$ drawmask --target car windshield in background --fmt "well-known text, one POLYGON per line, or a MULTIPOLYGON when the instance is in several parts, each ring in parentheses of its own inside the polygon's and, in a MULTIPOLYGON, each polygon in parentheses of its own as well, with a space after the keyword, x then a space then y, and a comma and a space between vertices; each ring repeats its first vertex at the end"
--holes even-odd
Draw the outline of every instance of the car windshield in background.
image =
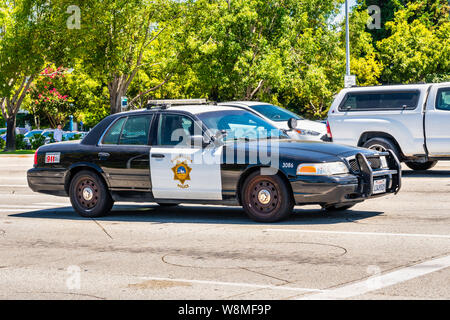
POLYGON ((287 121, 291 118, 294 118, 298 120, 303 120, 303 118, 290 111, 274 105, 255 105, 249 107, 260 113, 267 118, 273 121, 287 121))
POLYGON ((249 140, 273 138, 279 138, 283 139, 288 137, 285 133, 250 112, 243 110, 229 110, 227 111, 215 111, 198 114, 199 119, 212 131, 215 132, 219 131, 226 134, 224 134, 224 140, 249 140))
POLYGON ((35 135, 39 135, 44 131, 42 130, 34 130, 32 131, 31 131, 25 134, 25 137, 29 138, 35 135))

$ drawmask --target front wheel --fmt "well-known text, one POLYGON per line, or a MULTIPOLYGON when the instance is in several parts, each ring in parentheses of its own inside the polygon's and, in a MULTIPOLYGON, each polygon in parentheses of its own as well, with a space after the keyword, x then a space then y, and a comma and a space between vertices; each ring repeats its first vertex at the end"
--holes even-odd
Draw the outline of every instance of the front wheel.
POLYGON ((407 162, 405 163, 410 169, 415 170, 427 170, 433 168, 437 163, 437 161, 428 161, 426 162, 407 162))
POLYGON ((244 209, 250 218, 258 222, 274 222, 284 219, 291 214, 294 206, 293 198, 289 188, 279 175, 261 176, 258 171, 251 174, 245 181, 242 190, 241 198, 244 209))
POLYGON ((114 203, 109 191, 101 178, 96 173, 86 170, 84 170, 77 173, 71 181, 69 189, 69 194, 72 206, 79 215, 90 218, 98 217, 109 213, 114 203))

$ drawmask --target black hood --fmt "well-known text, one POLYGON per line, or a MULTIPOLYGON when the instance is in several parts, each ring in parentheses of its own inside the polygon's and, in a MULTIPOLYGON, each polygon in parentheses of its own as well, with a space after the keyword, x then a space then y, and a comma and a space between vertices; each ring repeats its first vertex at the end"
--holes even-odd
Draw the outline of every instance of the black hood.
MULTIPOLYGON (((278 140, 279 150, 279 158, 288 158, 311 162, 320 162, 337 161, 343 158, 349 157, 358 153, 362 153, 366 155, 375 155, 377 152, 367 149, 325 142, 304 141, 292 140, 278 140)), ((239 149, 243 148, 249 152, 257 152, 261 142, 262 141, 256 141, 244 142, 240 142, 236 144, 236 148, 239 149)), ((270 150, 270 141, 268 141, 268 150, 270 150)))

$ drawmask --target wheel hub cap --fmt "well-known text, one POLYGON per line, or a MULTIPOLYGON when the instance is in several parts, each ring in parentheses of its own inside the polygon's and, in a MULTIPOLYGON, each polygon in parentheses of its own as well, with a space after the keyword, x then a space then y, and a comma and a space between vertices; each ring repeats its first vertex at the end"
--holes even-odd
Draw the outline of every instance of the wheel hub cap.
POLYGON ((258 200, 261 204, 265 205, 269 203, 271 199, 271 196, 269 191, 265 189, 263 189, 259 191, 258 196, 258 200))
POLYGON ((94 192, 93 191, 90 187, 87 187, 83 189, 83 193, 82 193, 84 200, 88 201, 92 200, 94 192))

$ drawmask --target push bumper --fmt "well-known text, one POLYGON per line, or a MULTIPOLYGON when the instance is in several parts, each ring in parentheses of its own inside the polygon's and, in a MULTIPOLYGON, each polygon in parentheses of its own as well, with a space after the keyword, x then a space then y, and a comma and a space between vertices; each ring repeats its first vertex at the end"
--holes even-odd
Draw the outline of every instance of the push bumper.
POLYGON ((65 189, 65 185, 66 169, 46 169, 35 168, 28 170, 27 175, 28 184, 31 189, 35 192, 43 193, 52 195, 63 196, 67 196, 67 193, 65 189))
POLYGON ((318 204, 323 205, 340 204, 361 202, 367 199, 384 196, 391 193, 397 194, 401 187, 401 166, 399 161, 391 150, 386 153, 381 153, 380 156, 386 156, 388 163, 388 169, 373 170, 364 154, 360 153, 356 154, 356 159, 359 166, 359 172, 337 176, 299 176, 290 180, 293 192, 295 203, 299 205, 304 204, 318 204), (378 194, 373 193, 374 180, 386 179, 386 192, 378 194))

